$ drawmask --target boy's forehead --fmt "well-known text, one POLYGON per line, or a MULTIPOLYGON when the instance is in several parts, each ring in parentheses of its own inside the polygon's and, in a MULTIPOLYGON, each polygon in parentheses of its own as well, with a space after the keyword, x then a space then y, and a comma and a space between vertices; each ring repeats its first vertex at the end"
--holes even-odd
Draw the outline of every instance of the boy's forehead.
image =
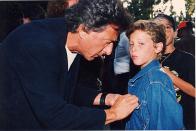
POLYGON ((144 36, 147 37, 151 38, 151 34, 150 36, 151 33, 147 31, 138 29, 139 30, 136 30, 132 33, 130 34, 130 38, 135 38, 135 36, 137 36, 142 39, 144 36), (133 34, 134 34, 134 35, 133 36, 133 34))

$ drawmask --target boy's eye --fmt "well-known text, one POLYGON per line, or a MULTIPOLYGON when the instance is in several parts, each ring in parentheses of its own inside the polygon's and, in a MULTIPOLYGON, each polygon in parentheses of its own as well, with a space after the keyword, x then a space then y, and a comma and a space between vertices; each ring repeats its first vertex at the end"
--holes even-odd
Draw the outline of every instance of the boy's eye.
POLYGON ((134 46, 134 44, 131 44, 130 43, 129 48, 133 48, 134 46))

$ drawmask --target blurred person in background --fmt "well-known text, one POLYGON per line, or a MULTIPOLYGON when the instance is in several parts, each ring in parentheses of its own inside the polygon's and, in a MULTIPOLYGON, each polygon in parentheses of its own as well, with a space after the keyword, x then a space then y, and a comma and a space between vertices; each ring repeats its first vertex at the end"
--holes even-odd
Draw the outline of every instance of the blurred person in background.
POLYGON ((46 18, 45 17, 45 11, 39 4, 35 3, 24 3, 23 5, 22 3, 21 10, 22 15, 21 22, 23 24, 25 24, 29 23, 34 20, 38 20, 46 18))
MULTIPOLYGON (((174 78, 174 75, 170 78, 172 79, 176 89, 177 97, 178 102, 182 105, 183 109, 183 121, 186 129, 191 129, 191 130, 195 129, 195 78, 195 60, 194 56, 189 53, 180 50, 176 48, 175 49, 174 43, 176 35, 176 24, 173 18, 170 16, 163 14, 159 14, 153 19, 157 22, 165 26, 166 32, 166 40, 167 38, 166 45, 166 49, 160 60, 162 66, 166 68, 166 72, 168 70, 172 72, 175 76, 180 78, 182 79, 179 79, 184 81, 184 83, 189 83, 187 84, 182 84, 182 82, 177 79, 174 78), (188 85, 192 84, 191 85, 191 86, 188 85)), ((170 77, 171 75, 167 72, 170 77)))
POLYGON ((186 52, 190 53, 195 56, 195 38, 193 30, 193 26, 194 27, 192 22, 190 21, 183 21, 181 22, 180 22, 177 28, 177 37, 180 38, 180 39, 175 42, 175 47, 180 50, 186 51, 186 52))
POLYGON ((80 0, 51 0, 53 1, 48 1, 47 8, 47 12, 46 17, 50 18, 63 17, 65 12, 65 8, 66 9, 72 6, 78 2, 80 0))

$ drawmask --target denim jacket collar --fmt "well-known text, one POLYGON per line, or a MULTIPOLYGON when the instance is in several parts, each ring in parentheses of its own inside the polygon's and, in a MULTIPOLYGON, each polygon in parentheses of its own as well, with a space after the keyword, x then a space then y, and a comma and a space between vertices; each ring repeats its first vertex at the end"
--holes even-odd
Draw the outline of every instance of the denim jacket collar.
POLYGON ((141 77, 145 74, 150 70, 153 68, 160 68, 160 64, 158 60, 154 59, 156 60, 153 60, 147 65, 143 68, 131 79, 130 80, 129 82, 134 83, 135 81, 136 80, 141 77))

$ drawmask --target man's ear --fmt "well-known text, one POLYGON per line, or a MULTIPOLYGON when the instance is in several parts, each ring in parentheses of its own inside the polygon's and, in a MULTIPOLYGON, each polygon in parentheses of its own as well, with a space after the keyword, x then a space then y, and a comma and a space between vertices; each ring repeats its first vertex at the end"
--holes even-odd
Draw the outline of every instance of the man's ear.
POLYGON ((157 54, 161 52, 163 49, 163 43, 161 42, 157 43, 156 43, 155 47, 155 51, 157 54))
POLYGON ((83 24, 80 24, 77 30, 79 34, 79 37, 83 39, 85 39, 88 34, 85 30, 85 28, 83 24))

